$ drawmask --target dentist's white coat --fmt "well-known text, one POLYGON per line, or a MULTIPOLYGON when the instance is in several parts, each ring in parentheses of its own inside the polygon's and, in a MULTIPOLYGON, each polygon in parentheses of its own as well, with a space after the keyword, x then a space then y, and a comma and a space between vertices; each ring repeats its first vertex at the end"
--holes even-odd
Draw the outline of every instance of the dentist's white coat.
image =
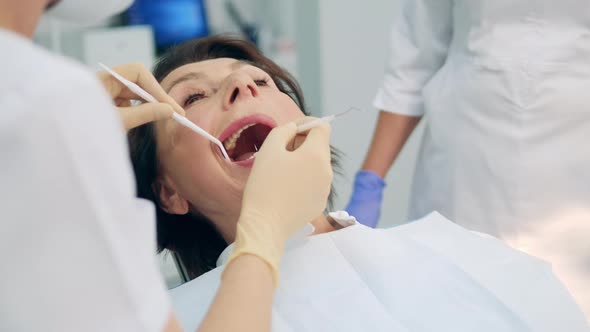
POLYGON ((375 107, 386 111, 415 116, 426 114, 426 127, 414 180, 409 219, 414 219, 436 209, 463 227, 497 236, 511 245, 548 260, 590 317, 590 138, 590 0, 485 0, 406 0, 394 21, 390 57, 384 82, 375 100, 375 107))
POLYGON ((109 96, 93 73, 66 59, 49 53, 18 35, 0 28, 0 154, 0 269, 0 331, 22 332, 35 331, 53 332, 80 331, 96 332, 113 331, 161 332, 171 313, 170 303, 156 260, 155 210, 151 202, 137 199, 124 131, 109 96))

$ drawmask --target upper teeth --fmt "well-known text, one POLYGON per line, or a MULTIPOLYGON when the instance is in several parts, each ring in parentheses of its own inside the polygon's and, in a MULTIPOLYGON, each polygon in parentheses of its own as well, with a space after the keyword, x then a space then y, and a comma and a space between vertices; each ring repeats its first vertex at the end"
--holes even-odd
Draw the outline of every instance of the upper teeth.
POLYGON ((230 150, 234 149, 237 141, 243 131, 257 124, 253 123, 245 126, 240 129, 234 133, 229 137, 225 139, 223 143, 226 150, 230 150))

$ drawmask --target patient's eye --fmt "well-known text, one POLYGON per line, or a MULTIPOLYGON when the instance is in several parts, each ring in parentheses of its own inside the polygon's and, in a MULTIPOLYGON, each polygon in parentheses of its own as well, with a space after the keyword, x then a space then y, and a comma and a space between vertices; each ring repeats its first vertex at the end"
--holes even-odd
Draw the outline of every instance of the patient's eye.
POLYGON ((196 102, 206 97, 204 93, 193 93, 186 98, 184 103, 183 104, 184 107, 187 107, 196 102))
POLYGON ((268 86, 268 78, 263 78, 265 79, 260 79, 254 80, 255 84, 258 86, 268 86))

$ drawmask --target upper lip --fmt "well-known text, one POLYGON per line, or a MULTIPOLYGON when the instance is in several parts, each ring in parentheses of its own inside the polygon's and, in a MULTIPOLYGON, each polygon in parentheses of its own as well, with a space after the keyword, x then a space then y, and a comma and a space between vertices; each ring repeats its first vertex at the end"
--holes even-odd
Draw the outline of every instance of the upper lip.
POLYGON ((262 124, 267 126, 271 128, 271 129, 276 127, 275 121, 270 117, 264 114, 255 114, 246 116, 237 120, 233 122, 228 126, 226 128, 219 137, 218 139, 222 142, 240 129, 248 125, 253 124, 262 124))

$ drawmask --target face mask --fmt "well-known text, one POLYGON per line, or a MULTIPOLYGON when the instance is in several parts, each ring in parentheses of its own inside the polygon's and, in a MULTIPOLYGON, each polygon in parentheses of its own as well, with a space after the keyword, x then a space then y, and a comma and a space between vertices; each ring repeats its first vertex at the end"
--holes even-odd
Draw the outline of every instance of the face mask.
POLYGON ((98 22, 116 14, 120 13, 126 9, 132 4, 133 0, 61 0, 46 12, 47 15, 55 18, 74 23, 82 23, 89 24, 98 22))

